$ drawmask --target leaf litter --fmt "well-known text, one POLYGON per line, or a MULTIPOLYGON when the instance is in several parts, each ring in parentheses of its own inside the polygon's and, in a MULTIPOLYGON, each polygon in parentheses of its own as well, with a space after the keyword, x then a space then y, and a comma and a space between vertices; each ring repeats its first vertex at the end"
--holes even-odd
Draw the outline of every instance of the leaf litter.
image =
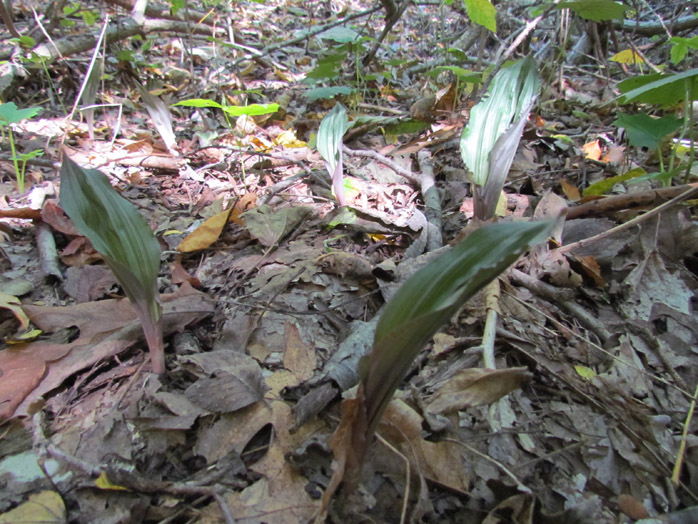
MULTIPOLYGON (((21 293, 11 293, 0 324, 7 339, 20 330, 18 305, 44 337, 0 350, 0 414, 7 420, 0 446, 0 478, 8 487, 0 497, 1 519, 56 520, 86 521, 98 514, 105 522, 183 519, 221 523, 228 513, 245 522, 305 522, 313 520, 332 475, 331 435, 339 417, 339 398, 357 382, 357 358, 369 351, 379 310, 405 279, 434 256, 429 253, 400 261, 426 223, 413 223, 420 192, 378 161, 364 162, 347 154, 350 213, 334 213, 328 181, 307 171, 307 165, 322 170, 322 161, 303 142, 326 108, 291 97, 286 114, 306 114, 308 121, 240 119, 233 130, 215 123, 216 147, 194 150, 182 140, 176 148, 191 160, 187 171, 179 157, 149 164, 141 160, 157 147, 153 138, 116 143, 133 156, 122 163, 107 141, 95 141, 79 160, 85 166, 109 162, 112 181, 146 216, 180 278, 161 266, 160 277, 168 344, 168 374, 159 378, 149 373, 137 318, 101 265, 99 256, 48 199, 39 214, 58 237, 67 280, 55 288, 41 275, 32 238, 16 217, 3 244, 3 285, 22 277, 33 284, 21 293), (46 450, 72 477, 55 477, 61 498, 44 477, 5 483, 17 468, 6 460, 24 453, 34 461, 46 450), (294 155, 272 144, 285 142, 302 152, 294 155), (282 136, 286 123, 296 132, 293 142, 282 136), (43 425, 35 413, 49 415, 43 425), (110 482, 95 480, 102 472, 110 482)), ((631 229, 567 251, 558 248, 609 230, 630 216, 578 216, 502 279, 496 345, 497 370, 483 369, 478 352, 486 306, 481 296, 466 304, 422 352, 380 423, 359 494, 335 499, 328 518, 340 523, 362 515, 381 523, 412 520, 467 522, 614 522, 670 514, 680 507, 695 506, 697 490, 695 423, 688 429, 686 458, 680 486, 669 483, 695 382, 697 337, 694 308, 697 236, 690 206, 670 210, 631 229)), ((530 193, 544 200, 538 209, 560 205, 543 191, 560 183, 556 173, 565 172, 567 200, 578 200, 580 184, 605 179, 630 153, 604 136, 575 137, 571 147, 548 130, 533 128, 523 132, 527 158, 515 160, 507 188, 511 209, 532 214, 530 193)), ((445 148, 439 171, 449 174, 443 209, 472 209, 463 176, 446 168, 457 165, 457 150, 445 148)), ((566 109, 604 100, 606 87, 580 81, 566 86, 566 109)), ((589 124, 565 110, 542 115, 571 136, 589 124)), ((444 224, 448 239, 454 238, 466 221, 456 212, 444 224)), ((257 86, 273 85, 263 70, 251 68, 246 79, 257 86)), ((125 125, 140 134, 146 127, 135 112, 125 125)), ((287 87, 289 76, 279 71, 274 80, 287 87)), ((413 147, 425 149, 429 140, 419 137, 413 147)), ((601 135, 602 111, 592 119, 601 135)))

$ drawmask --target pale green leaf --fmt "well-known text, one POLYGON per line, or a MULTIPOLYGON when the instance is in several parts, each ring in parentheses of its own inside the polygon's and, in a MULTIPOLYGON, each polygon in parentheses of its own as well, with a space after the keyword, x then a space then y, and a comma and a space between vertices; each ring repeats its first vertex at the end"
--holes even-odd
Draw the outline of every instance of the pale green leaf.
POLYGON ((14 102, 9 102, 4 104, 0 104, 0 125, 15 124, 20 122, 25 119, 31 118, 37 115, 42 108, 35 107, 19 109, 14 102))
POLYGON ((348 128, 350 127, 345 109, 341 104, 337 103, 332 110, 323 119, 319 128, 316 140, 316 144, 318 151, 325 161, 327 169, 332 179, 334 191, 341 206, 345 205, 345 201, 342 180, 343 165, 342 160, 342 153, 343 137, 348 128))
POLYGON ((580 1, 560 2, 554 7, 557 9, 570 9, 583 18, 596 22, 618 19, 623 19, 626 11, 632 9, 622 3, 611 0, 578 0, 580 1))
MULTIPOLYGON (((535 62, 530 56, 498 72, 493 80, 485 98, 471 110, 470 119, 462 134, 460 148, 463 161, 471 172, 472 179, 477 186, 486 188, 487 195, 492 195, 492 205, 487 208, 493 210, 507 175, 520 140, 522 130, 534 101, 540 89, 541 79, 537 71, 535 62)), ((490 218, 491 212, 484 215, 477 214, 481 218, 490 218)))
POLYGON ((496 33, 496 10, 493 4, 488 0, 464 0, 464 4, 469 17, 473 22, 484 27, 493 33, 496 33))

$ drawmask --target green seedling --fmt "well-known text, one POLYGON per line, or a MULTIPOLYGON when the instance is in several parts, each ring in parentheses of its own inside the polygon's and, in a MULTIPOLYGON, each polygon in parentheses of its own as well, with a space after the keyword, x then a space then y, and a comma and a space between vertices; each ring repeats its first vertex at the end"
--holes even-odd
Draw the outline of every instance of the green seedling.
POLYGON ((484 99, 471 110, 470 119, 462 134, 460 145, 462 159, 470 171, 473 185, 475 217, 482 219, 492 218, 495 212, 527 118, 540 89, 541 81, 534 61, 530 56, 498 72, 484 99))
POLYGON ((320 125, 317 136, 316 143, 318 151, 325 161, 326 168, 331 177, 334 191, 337 199, 340 206, 346 206, 346 201, 343 180, 343 157, 342 153, 343 141, 343 137, 346 132, 351 126, 349 123, 345 108, 341 104, 337 103, 332 110, 323 119, 320 125))
MULTIPOLYGON (((672 169, 666 171, 662 146, 668 138, 681 128, 682 120, 673 115, 668 115, 658 118, 645 114, 633 114, 619 113, 613 124, 625 129, 628 142, 633 147, 644 147, 656 151, 660 165, 660 172, 635 178, 637 181, 652 178, 661 178, 665 186, 669 184, 673 175, 667 175, 673 170, 677 175, 680 170, 672 169)), ((675 154, 672 149, 672 160, 675 154)))
POLYGON ((133 206, 114 189, 105 175, 96 169, 84 169, 65 155, 61 168, 60 204, 79 232, 87 237, 97 251, 101 254, 119 282, 137 313, 142 324, 151 357, 153 372, 160 374, 165 371, 161 310, 157 279, 160 263, 160 245, 144 219, 133 206))
MULTIPOLYGON (((672 147, 669 166, 665 169, 662 162, 662 157, 660 151, 660 172, 644 178, 660 178, 666 186, 679 171, 684 170, 684 182, 688 181, 694 161, 694 146, 695 140, 693 103, 698 97, 698 69, 692 69, 681 73, 663 74, 663 73, 633 77, 619 83, 618 87, 622 94, 617 100, 622 104, 635 103, 656 105, 665 108, 672 107, 680 104, 683 108, 683 115, 681 131, 675 143, 679 145, 687 135, 690 142, 689 147, 688 161, 682 166, 675 165, 678 158, 678 146, 672 147)), ((674 127, 679 128, 675 123, 677 119, 667 116, 648 125, 643 125, 641 139, 648 140, 648 136, 653 138, 664 131, 664 137, 675 131, 674 127), (656 129, 651 131, 646 128, 656 125, 656 129)), ((643 121, 637 117, 630 124, 643 121)), ((633 129, 636 139, 639 134, 638 129, 633 129)), ((620 116, 618 120, 625 121, 629 118, 620 116)))
POLYGON ((10 145, 13 163, 19 191, 20 193, 24 193, 25 179, 25 169, 27 160, 38 156, 43 152, 37 150, 18 156, 16 150, 12 128, 12 124, 17 124, 26 119, 31 118, 37 115, 41 109, 37 107, 19 109, 12 101, 4 104, 0 104, 0 130, 2 130, 4 136, 4 129, 7 128, 8 134, 8 141, 10 145), (21 162, 21 169, 19 164, 21 162))
POLYGON ((336 460, 344 464, 335 473, 326 493, 326 502, 344 477, 349 484, 349 489, 356 487, 365 455, 381 417, 399 384, 403 381, 419 352, 441 326, 445 324, 468 299, 493 280, 511 264, 529 247, 546 239, 554 226, 555 221, 494 224, 477 230, 456 246, 417 272, 402 285, 386 306, 377 323, 372 351, 359 362, 360 381, 355 399, 348 399, 343 402, 341 423, 330 441, 336 460))
POLYGON ((233 106, 223 105, 210 99, 187 99, 173 104, 173 106, 180 106, 200 108, 214 108, 221 109, 227 117, 237 117, 245 115, 250 116, 255 116, 276 113, 279 109, 279 105, 275 103, 267 104, 254 104, 242 106, 233 106))

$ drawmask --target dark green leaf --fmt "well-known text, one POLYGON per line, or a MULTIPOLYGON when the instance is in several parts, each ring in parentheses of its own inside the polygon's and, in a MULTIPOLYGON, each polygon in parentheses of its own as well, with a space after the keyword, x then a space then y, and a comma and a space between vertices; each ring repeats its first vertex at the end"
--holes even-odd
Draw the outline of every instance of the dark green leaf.
POLYGON ((528 247, 544 240, 552 229, 554 221, 497 224, 485 227, 476 231, 451 250, 417 272, 402 285, 387 305, 377 324, 372 352, 362 360, 360 371, 364 388, 369 427, 372 432, 393 393, 405 376, 417 354, 442 325, 448 321, 461 305, 513 263, 528 247))
POLYGON ((331 99, 338 95, 349 95, 354 91, 352 88, 344 86, 334 86, 330 87, 325 87, 310 89, 304 92, 303 95, 308 101, 313 102, 322 99, 331 99))
POLYGON ((638 114, 632 115, 623 113, 619 113, 617 118, 612 124, 626 129, 629 143, 633 146, 638 147, 646 147, 654 150, 658 148, 662 140, 670 134, 676 131, 682 126, 682 120, 672 115, 667 115, 660 118, 656 118, 646 114, 638 114))
POLYGON ((133 205, 116 192, 104 174, 94 169, 83 169, 65 155, 61 168, 60 204, 79 232, 87 237, 95 248, 104 258, 139 314, 151 352, 154 371, 159 374, 164 371, 160 322, 160 309, 157 279, 160 262, 160 248, 158 242, 146 222, 133 205), (159 335, 159 342, 153 339, 159 335))
POLYGON ((681 73, 671 74, 660 73, 629 78, 619 83, 618 87, 622 94, 617 100, 622 104, 633 102, 651 104, 667 107, 684 100, 686 96, 686 82, 692 82, 689 85, 690 95, 693 100, 698 99, 698 86, 694 80, 698 75, 698 67, 681 73))

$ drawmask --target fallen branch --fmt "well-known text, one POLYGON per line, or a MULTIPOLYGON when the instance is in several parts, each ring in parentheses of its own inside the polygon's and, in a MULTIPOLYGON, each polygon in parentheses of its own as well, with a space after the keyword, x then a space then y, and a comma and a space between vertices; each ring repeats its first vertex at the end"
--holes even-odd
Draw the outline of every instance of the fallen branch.
POLYGON ((694 183, 674 187, 655 189, 639 192, 607 197, 568 208, 566 218, 568 220, 633 208, 648 205, 658 201, 663 201, 674 198, 692 188, 698 187, 698 183, 694 183))

